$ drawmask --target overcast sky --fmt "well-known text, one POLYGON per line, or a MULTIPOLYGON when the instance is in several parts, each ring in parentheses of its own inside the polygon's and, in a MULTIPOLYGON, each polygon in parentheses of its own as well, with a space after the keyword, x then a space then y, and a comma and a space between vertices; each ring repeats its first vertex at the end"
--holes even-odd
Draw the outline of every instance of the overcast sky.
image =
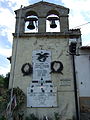
MULTIPOLYGON (((0 0, 0 74, 2 74, 4 75, 10 71, 10 64, 8 60, 7 61, 7 57, 11 56, 12 50, 12 46, 13 38, 12 33, 14 33, 15 27, 15 17, 14 10, 15 10, 21 7, 21 5, 26 6, 33 4, 40 1, 41 0, 0 0)), ((76 27, 76 26, 81 26, 77 28, 81 28, 82 38, 83 45, 90 45, 90 22, 90 0, 45 0, 43 1, 54 3, 60 5, 61 5, 70 9, 69 20, 69 28, 71 29, 76 27), (84 25, 82 25, 83 23, 84 25)))

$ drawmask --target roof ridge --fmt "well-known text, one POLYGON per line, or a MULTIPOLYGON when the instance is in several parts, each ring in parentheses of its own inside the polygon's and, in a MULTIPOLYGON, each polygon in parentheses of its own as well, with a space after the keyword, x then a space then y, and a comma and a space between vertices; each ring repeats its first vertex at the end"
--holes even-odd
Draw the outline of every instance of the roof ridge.
MULTIPOLYGON (((68 8, 67 8, 61 5, 57 5, 57 4, 44 1, 39 1, 39 2, 26 6, 21 9, 26 9, 33 6, 33 7, 36 6, 41 3, 42 4, 49 5, 50 6, 54 6, 60 8, 61 7, 63 9, 70 9, 68 8)), ((19 8, 18 10, 20 10, 19 8)), ((16 11, 17 11, 17 10, 16 9, 16 11)))

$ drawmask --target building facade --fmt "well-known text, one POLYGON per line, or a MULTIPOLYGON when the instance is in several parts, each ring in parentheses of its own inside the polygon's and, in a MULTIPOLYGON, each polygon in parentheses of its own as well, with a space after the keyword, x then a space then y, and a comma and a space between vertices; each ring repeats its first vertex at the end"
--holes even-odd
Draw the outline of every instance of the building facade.
POLYGON ((75 100, 74 82, 73 73, 72 55, 70 55, 69 50, 69 45, 72 40, 75 40, 77 43, 77 47, 80 46, 81 42, 81 34, 79 29, 71 30, 69 30, 69 20, 68 22, 69 9, 59 5, 57 5, 50 3, 41 1, 32 5, 19 9, 15 11, 16 17, 16 25, 13 42, 13 47, 11 65, 11 70, 10 77, 9 88, 16 87, 18 87, 23 90, 27 97, 27 99, 26 103, 24 107, 24 111, 25 115, 29 115, 29 114, 33 113, 41 119, 46 115, 48 118, 55 119, 53 114, 58 113, 60 118, 65 120, 70 119, 72 120, 76 115, 75 100), (53 31, 55 32, 47 32, 46 27, 47 23, 47 21, 51 21, 50 22, 52 29, 54 29, 56 25, 55 24, 55 20, 58 21, 57 26, 59 25, 59 32, 53 31), (35 29, 34 28, 33 24, 36 25, 36 31, 30 30, 31 29, 35 29), (28 27, 27 23, 29 23, 28 27), (29 29, 28 31, 27 28, 29 28, 29 29))

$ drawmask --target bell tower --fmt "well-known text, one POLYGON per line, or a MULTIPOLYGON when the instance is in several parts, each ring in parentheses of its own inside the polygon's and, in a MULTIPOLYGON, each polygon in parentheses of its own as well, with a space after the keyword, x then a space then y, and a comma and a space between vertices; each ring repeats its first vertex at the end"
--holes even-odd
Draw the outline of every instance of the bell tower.
POLYGON ((12 58, 11 67, 11 72, 10 77, 9 88, 13 88, 18 87, 23 90, 23 91, 26 95, 27 100, 24 107, 23 112, 24 110, 24 115, 27 116, 32 113, 38 117, 39 119, 43 119, 46 118, 54 120, 55 119, 55 115, 58 115, 59 119, 63 119, 67 120, 68 119, 72 120, 76 115, 75 102, 73 73, 72 58, 70 54, 69 53, 69 48, 70 40, 75 39, 77 43, 77 47, 79 46, 81 41, 80 37, 81 35, 80 30, 77 29, 73 30, 69 30, 69 23, 68 19, 69 9, 62 6, 51 3, 41 1, 32 5, 27 6, 22 8, 15 11, 16 17, 16 24, 13 42, 12 58), (48 31, 51 29, 51 32, 48 31))
MULTIPOLYGON (((46 2, 40 1, 42 2, 37 3, 33 5, 27 6, 29 7, 24 7, 21 11, 21 14, 20 12, 20 10, 17 10, 15 11, 16 15, 16 26, 15 33, 17 33, 18 29, 18 25, 20 25, 20 30, 19 28, 19 33, 22 34, 25 32, 25 24, 28 20, 30 22, 38 21, 38 33, 45 33, 46 31, 46 21, 48 16, 53 14, 58 16, 58 19, 60 23, 60 31, 63 32, 68 30, 69 28, 67 27, 69 27, 68 23, 68 19, 69 9, 62 6, 57 5, 48 3, 46 2), (32 16, 37 18, 35 19, 34 17, 33 19, 29 18, 32 16), (38 5, 40 8, 41 9, 38 9, 38 5), (20 19, 20 24, 19 23, 19 17, 20 19), (20 13, 21 15, 21 19, 20 17, 20 13), (47 6, 49 7, 46 7, 47 6), (46 8, 43 8, 44 7, 46 8)), ((57 21, 57 18, 56 19, 57 21)))

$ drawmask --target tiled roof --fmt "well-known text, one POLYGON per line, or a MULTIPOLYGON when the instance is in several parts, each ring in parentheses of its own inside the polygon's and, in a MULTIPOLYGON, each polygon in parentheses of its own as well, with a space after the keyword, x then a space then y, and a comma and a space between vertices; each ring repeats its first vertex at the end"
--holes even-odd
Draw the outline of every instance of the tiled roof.
POLYGON ((83 50, 90 50, 90 46, 81 46, 80 49, 83 50))

